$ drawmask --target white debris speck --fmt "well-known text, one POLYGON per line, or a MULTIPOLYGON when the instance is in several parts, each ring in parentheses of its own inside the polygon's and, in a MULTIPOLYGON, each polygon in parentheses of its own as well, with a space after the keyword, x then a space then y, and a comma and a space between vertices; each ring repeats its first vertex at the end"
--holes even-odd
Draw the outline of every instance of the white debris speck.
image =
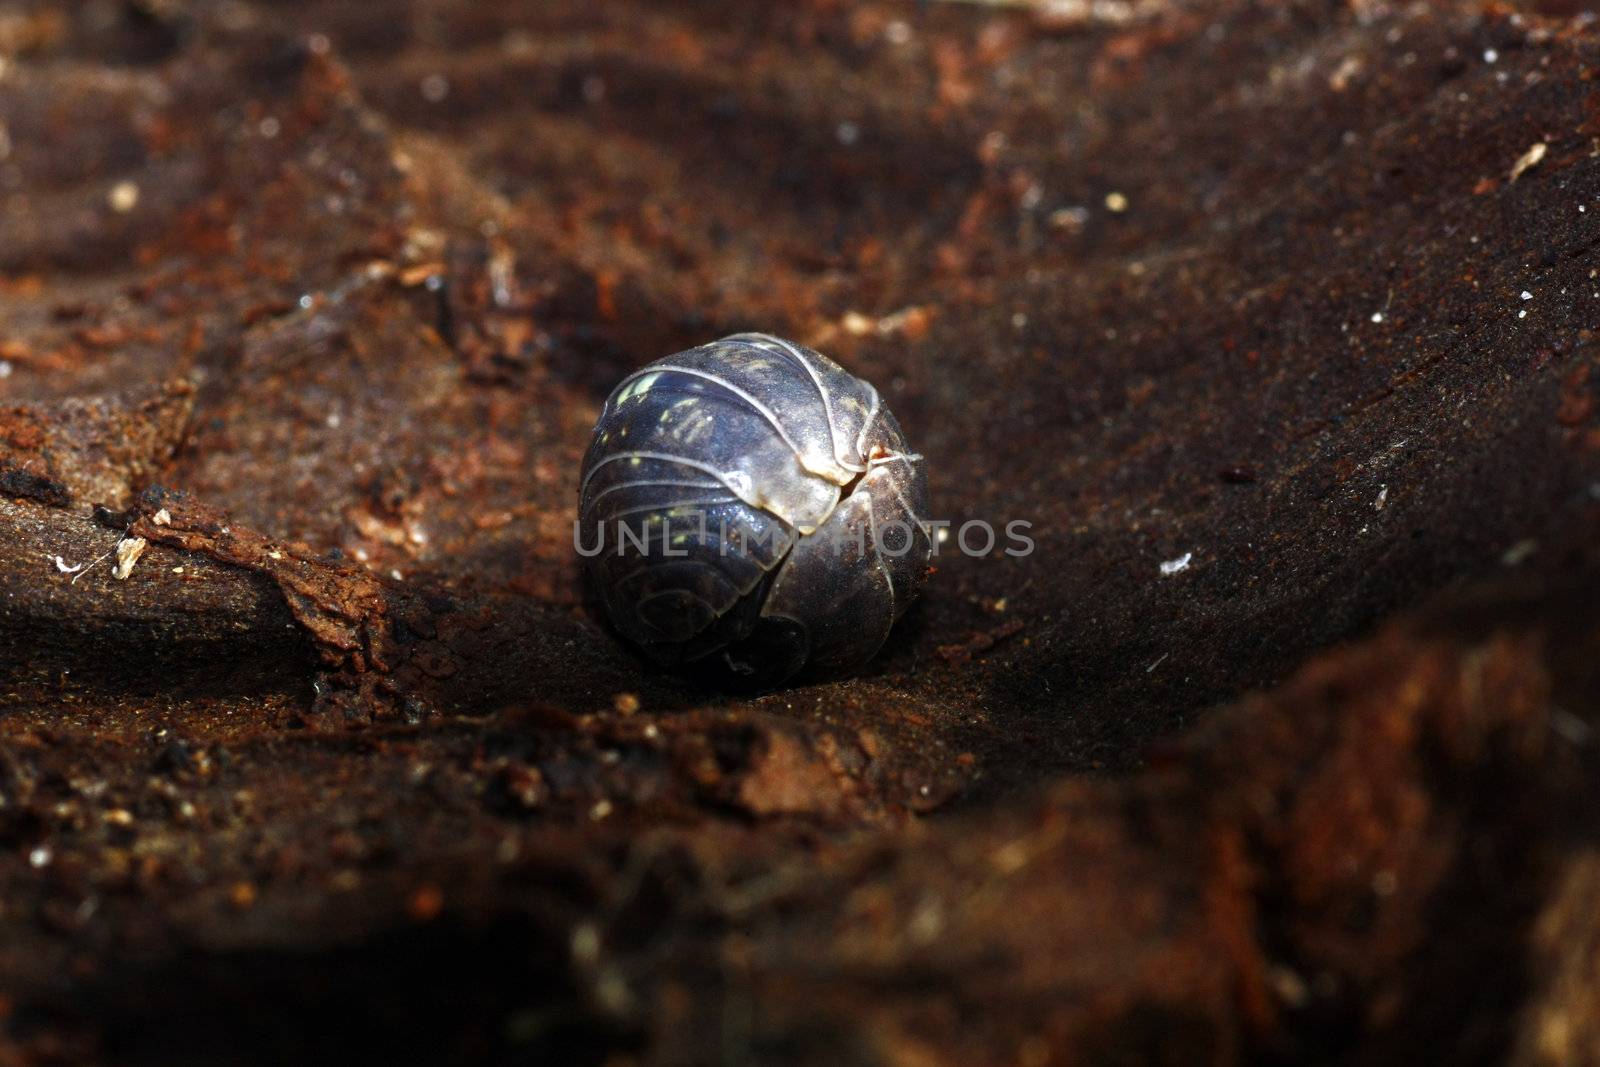
POLYGON ((1486 63, 1491 64, 1496 63, 1499 57, 1497 50, 1492 48, 1484 50, 1483 58, 1486 63))
POLYGON ((1527 316, 1527 309, 1523 309, 1518 312, 1518 319, 1525 319, 1527 316))
POLYGON ((11 362, 0 359, 0 379, 9 378, 13 372, 13 366, 11 362))
POLYGON ((120 214, 125 214, 132 211, 136 206, 140 197, 140 190, 138 185, 131 181, 122 181, 114 185, 108 195, 108 202, 112 210, 120 214))
POLYGON ((136 537, 120 540, 116 547, 117 562, 113 570, 113 576, 119 580, 126 580, 129 576, 148 545, 146 539, 136 537))
POLYGON ((1122 213, 1129 209, 1129 201, 1126 195, 1118 191, 1114 191, 1106 195, 1104 202, 1107 209, 1114 213, 1122 213))
POLYGON ((125 538, 120 538, 112 548, 84 565, 76 568, 70 583, 74 585, 83 576, 104 560, 119 552, 122 547, 125 538))
POLYGON ((1380 486, 1380 491, 1374 503, 1375 510, 1381 511, 1385 508, 1389 491, 1387 485, 1380 486))
POLYGON ((884 31, 884 37, 890 43, 896 45, 905 45, 913 39, 913 28, 906 20, 896 19, 887 24, 884 31))
POLYGON ((404 575, 399 569, 391 569, 389 574, 392 579, 396 581, 404 581, 404 575))
POLYGON ((1533 294, 1529 291, 1525 290, 1520 293, 1520 299, 1527 301, 1533 299, 1533 294))
POLYGON ((594 804, 590 810, 590 814, 591 818, 598 821, 606 818, 613 812, 613 805, 608 799, 601 799, 594 804))
POLYGON ((927 321, 932 312, 928 306, 910 305, 878 319, 875 325, 876 331, 880 336, 887 337, 906 332, 919 330, 927 321))
POLYGON ((1026 314, 1022 312, 1017 312, 1012 315, 1011 323, 1014 329, 1023 329, 1027 326, 1028 318, 1026 314))
POLYGON ((876 319, 857 311, 849 311, 842 317, 841 324, 846 333, 855 336, 864 336, 875 331, 877 327, 876 319))
POLYGON ((1511 567, 1519 566, 1533 556, 1538 548, 1538 542, 1532 539, 1524 539, 1511 546, 1502 554, 1501 561, 1504 566, 1511 567))
POLYGON ((1539 163, 1545 156, 1548 150, 1548 145, 1543 142, 1537 142, 1521 155, 1512 166, 1509 176, 1509 182, 1515 182, 1526 171, 1539 163))
POLYGON ((31 850, 28 856, 30 866, 36 869, 42 869, 51 863, 53 856, 49 846, 39 846, 31 850))
POLYGON ((152 518, 152 522, 158 526, 169 526, 171 523, 171 517, 170 512, 166 509, 162 507, 152 518))
POLYGON ((1081 230, 1088 221, 1089 213, 1086 208, 1079 206, 1062 208, 1052 211, 1048 217, 1049 224, 1056 229, 1074 231, 1081 230))
POLYGON ((1169 657, 1170 653, 1164 653, 1159 657, 1146 668, 1147 673, 1151 673, 1165 661, 1169 657))
POLYGON ((1159 568, 1161 575, 1166 576, 1175 575, 1189 568, 1193 555, 1191 551, 1178 558, 1160 563, 1159 568))
POLYGON ((1343 92, 1348 88, 1351 81, 1362 70, 1362 63, 1359 57, 1352 55, 1344 57, 1337 69, 1330 76, 1328 80, 1329 87, 1336 92, 1343 92))
POLYGON ((1373 323, 1382 323, 1385 317, 1383 312, 1379 311, 1377 312, 1373 312, 1370 317, 1373 323))
POLYGON ((58 572, 65 574, 74 574, 84 569, 87 564, 76 564, 70 565, 66 563, 62 556, 54 555, 53 561, 58 572))
POLYGON ((848 146, 856 144, 859 140, 861 131, 859 126, 855 123, 850 121, 841 121, 836 128, 836 138, 841 145, 848 146))

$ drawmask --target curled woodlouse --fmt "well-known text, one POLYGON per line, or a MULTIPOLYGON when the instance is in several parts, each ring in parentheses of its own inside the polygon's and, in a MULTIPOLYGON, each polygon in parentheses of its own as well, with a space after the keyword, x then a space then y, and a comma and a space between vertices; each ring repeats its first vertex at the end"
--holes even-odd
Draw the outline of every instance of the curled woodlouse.
POLYGON ((751 333, 731 336, 651 363, 626 377, 607 398, 583 464, 576 541, 592 588, 615 630, 663 665, 708 663, 763 684, 776 684, 805 669, 833 675, 857 668, 875 654, 920 589, 932 551, 924 460, 912 452, 876 388, 809 348, 769 335, 751 333))

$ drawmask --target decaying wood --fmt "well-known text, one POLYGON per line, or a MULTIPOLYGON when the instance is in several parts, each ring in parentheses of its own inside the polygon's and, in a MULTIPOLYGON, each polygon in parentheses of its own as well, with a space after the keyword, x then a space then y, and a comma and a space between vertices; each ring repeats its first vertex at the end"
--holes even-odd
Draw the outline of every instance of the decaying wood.
POLYGON ((0 14, 0 946, 0 1062, 476 1061, 888 1064, 1592 1059, 1600 654, 1600 361, 1594 336, 1594 26, 1524 11, 1242 4, 589 3, 585 2, 28 5, 0 14), (670 352, 748 327, 800 337, 879 385, 928 462, 940 518, 1029 521, 1037 550, 1019 558, 943 551, 927 597, 862 674, 751 695, 649 671, 584 611, 570 540, 577 469, 602 397, 631 369, 670 352))

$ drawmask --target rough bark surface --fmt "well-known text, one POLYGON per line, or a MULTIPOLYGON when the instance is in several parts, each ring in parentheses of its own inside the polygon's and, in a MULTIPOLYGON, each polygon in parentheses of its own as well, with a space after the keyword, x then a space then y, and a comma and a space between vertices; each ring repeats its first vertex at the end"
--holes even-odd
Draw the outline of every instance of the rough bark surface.
POLYGON ((1600 341, 1599 32, 1564 9, 1317 3, 976 4, 231 1, 0 7, 0 1062, 212 1063, 298 1060, 895 1064, 1302 1061, 1600 1063, 1600 341), (571 544, 577 465, 604 394, 630 369, 677 349, 750 327, 796 336, 880 385, 929 468, 939 518, 1031 523, 1031 555, 942 553, 926 596, 864 674, 751 697, 654 672, 616 643, 582 603, 571 544))

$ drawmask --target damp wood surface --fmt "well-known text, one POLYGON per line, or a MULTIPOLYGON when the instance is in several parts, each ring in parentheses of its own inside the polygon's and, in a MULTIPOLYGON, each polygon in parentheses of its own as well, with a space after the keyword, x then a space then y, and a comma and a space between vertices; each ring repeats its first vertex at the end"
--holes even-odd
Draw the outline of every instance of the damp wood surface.
POLYGON ((263 2, 0 4, 0 1063, 437 1062, 941 1064, 1368 1062, 1600 1063, 1600 224, 1600 29, 1564 6, 1188 3, 263 2), (935 517, 953 524, 921 601, 859 676, 744 696, 656 672, 614 640, 583 601, 571 539, 580 459, 605 394, 630 371, 669 353, 746 329, 795 337, 877 385, 928 466, 935 517), (974 519, 1001 532, 992 554, 963 554, 954 535, 974 519), (1032 553, 1005 555, 1010 522, 1028 522, 1032 553))

